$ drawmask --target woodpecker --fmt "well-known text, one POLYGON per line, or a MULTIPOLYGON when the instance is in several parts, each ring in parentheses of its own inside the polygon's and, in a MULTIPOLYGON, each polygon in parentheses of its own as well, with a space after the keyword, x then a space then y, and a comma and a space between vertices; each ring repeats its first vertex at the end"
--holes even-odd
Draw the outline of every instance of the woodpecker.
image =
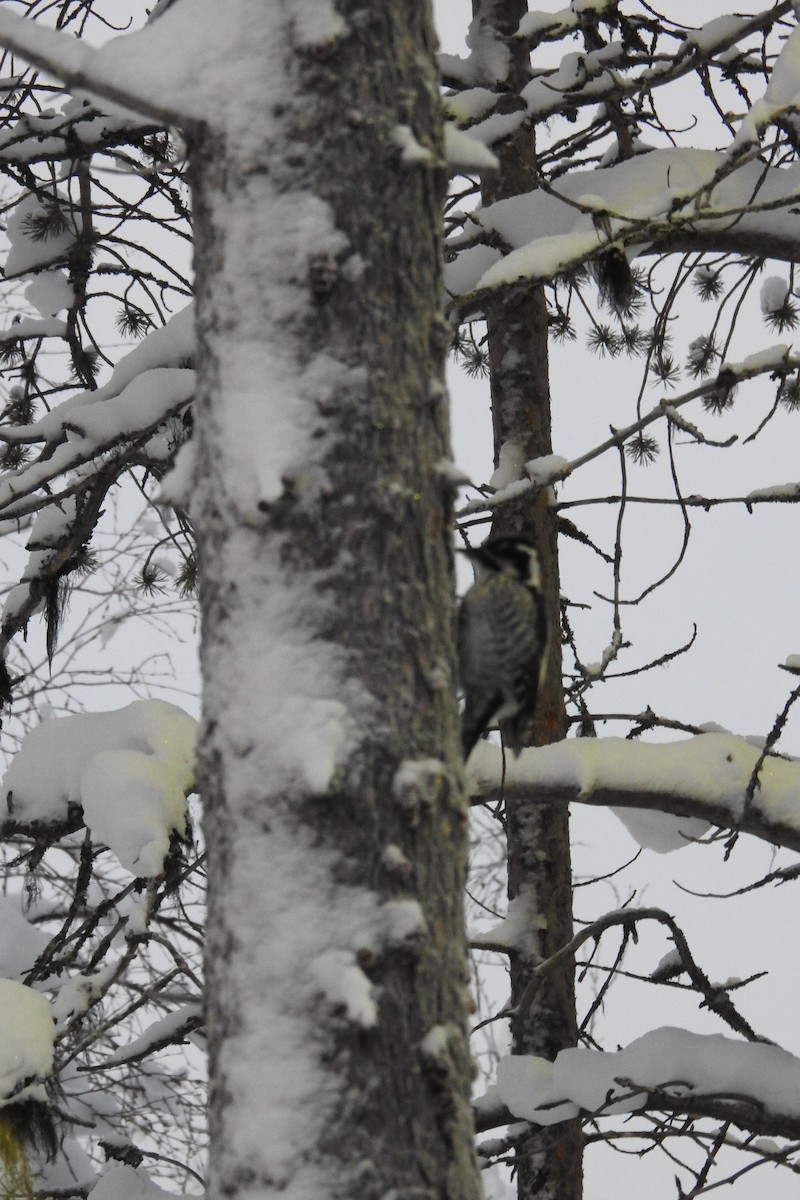
POLYGON ((494 722, 499 726, 505 746, 519 756, 534 714, 539 688, 546 667, 548 638, 538 555, 530 540, 520 537, 490 537, 479 547, 463 551, 477 567, 477 580, 461 601, 458 622, 458 645, 460 681, 465 698, 460 731, 465 761, 482 733, 494 722))

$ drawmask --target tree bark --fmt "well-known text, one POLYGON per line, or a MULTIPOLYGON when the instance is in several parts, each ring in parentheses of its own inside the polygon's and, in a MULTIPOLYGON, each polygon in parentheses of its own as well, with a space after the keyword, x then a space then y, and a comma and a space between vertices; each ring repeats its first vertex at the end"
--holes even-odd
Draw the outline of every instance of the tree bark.
MULTIPOLYGON (((511 960, 512 1006, 523 995, 533 968, 572 939, 572 884, 568 809, 516 791, 506 797, 509 898, 526 909, 527 948, 516 951, 511 960)), ((496 465, 502 448, 514 442, 520 462, 552 453, 548 358, 548 316, 543 290, 511 290, 489 301, 486 308, 495 458, 496 465)), ((543 492, 532 501, 526 497, 497 509, 491 533, 529 535, 538 547, 551 643, 547 671, 530 737, 531 745, 545 745, 565 738, 567 727, 561 672, 559 576, 555 517, 543 492)), ((518 1200, 578 1200, 582 1194, 582 1131, 577 1121, 532 1133, 517 1153, 518 1200)), ((548 976, 524 1024, 512 1025, 514 1054, 533 1054, 552 1060, 560 1050, 577 1043, 573 961, 569 961, 548 976)), ((527 9, 526 0, 473 0, 473 36, 493 37, 507 49, 509 67, 499 111, 525 107, 519 92, 530 77, 528 48, 512 37, 527 9)), ((525 127, 496 150, 501 164, 495 175, 484 178, 482 191, 484 204, 530 191, 535 185, 535 143, 532 131, 525 127)))
POLYGON ((466 825, 454 698, 453 579, 450 488, 438 464, 449 456, 440 236, 444 176, 434 38, 429 7, 414 0, 342 0, 325 30, 303 24, 302 6, 281 5, 279 17, 252 3, 253 43, 268 42, 268 53, 235 63, 237 81, 252 107, 241 141, 205 132, 192 141, 201 387, 196 404, 197 482, 193 513, 201 547, 204 704, 201 768, 209 856, 208 1007, 211 1061, 211 1196, 438 1197, 467 1200, 480 1195, 468 1098, 471 1068, 466 1039, 467 977, 462 911, 466 825))

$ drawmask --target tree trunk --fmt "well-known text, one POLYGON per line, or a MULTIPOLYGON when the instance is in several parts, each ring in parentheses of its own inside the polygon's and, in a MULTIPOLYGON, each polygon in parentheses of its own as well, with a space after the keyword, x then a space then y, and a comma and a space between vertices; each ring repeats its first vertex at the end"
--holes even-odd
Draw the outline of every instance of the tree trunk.
MULTIPOLYGON (((502 448, 514 442, 520 463, 552 453, 548 358, 548 315, 543 290, 518 289, 493 299, 486 311, 496 465, 502 448)), ((517 795, 507 798, 506 815, 510 898, 526 907, 527 949, 515 952, 511 964, 512 1004, 518 1002, 529 980, 531 969, 572 939, 572 887, 568 808, 564 805, 543 804, 517 795)), ((543 493, 534 500, 524 499, 498 508, 491 532, 531 535, 539 551, 551 644, 547 670, 529 743, 539 746, 564 739, 567 727, 562 681, 559 584, 556 520, 543 493)), ((533 1134, 517 1151, 517 1179, 519 1200, 578 1200, 582 1194, 582 1133, 577 1121, 533 1134)), ((577 1044, 573 965, 571 961, 547 977, 523 1026, 513 1028, 513 1051, 519 1054, 533 1054, 552 1060, 561 1049, 577 1044)), ((474 36, 497 39, 508 48, 509 68, 499 112, 525 107, 519 92, 531 76, 527 47, 512 37, 527 9, 526 0, 474 0, 474 36)), ((535 186, 535 143, 532 131, 525 126, 499 148, 500 169, 483 182, 484 203, 528 192, 535 186)))
POLYGON ((439 463, 450 456, 443 360, 448 335, 441 318, 440 224, 444 177, 434 39, 428 5, 414 0, 344 0, 332 9, 239 1, 230 19, 252 16, 252 53, 230 66, 250 110, 239 136, 203 133, 192 139, 201 387, 196 406, 197 482, 193 512, 201 548, 204 706, 201 769, 209 856, 208 1009, 211 1057, 211 1196, 438 1197, 466 1200, 479 1195, 468 1100, 470 1068, 466 1037, 467 980, 462 911, 466 833, 453 687, 451 496, 439 463))

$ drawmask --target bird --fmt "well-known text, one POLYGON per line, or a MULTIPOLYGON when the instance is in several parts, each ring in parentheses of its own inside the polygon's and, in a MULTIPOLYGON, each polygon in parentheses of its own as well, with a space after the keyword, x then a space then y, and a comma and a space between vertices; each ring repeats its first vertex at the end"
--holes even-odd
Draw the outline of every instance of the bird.
POLYGON ((547 661, 548 631, 543 597, 541 593, 541 572, 537 550, 529 539, 519 536, 490 536, 479 546, 461 551, 477 566, 477 579, 461 601, 458 617, 458 655, 460 682, 465 700, 460 724, 462 749, 465 762, 481 735, 495 722, 499 727, 505 746, 519 756, 529 731, 547 661))

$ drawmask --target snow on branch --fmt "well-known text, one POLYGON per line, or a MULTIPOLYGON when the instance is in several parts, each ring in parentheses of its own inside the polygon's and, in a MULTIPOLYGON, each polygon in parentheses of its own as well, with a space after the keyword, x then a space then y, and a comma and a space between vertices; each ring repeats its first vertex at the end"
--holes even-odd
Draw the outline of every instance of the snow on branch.
POLYGON ((740 1042, 720 1034, 702 1035, 668 1026, 650 1031, 617 1052, 601 1052, 580 1048, 562 1050, 553 1062, 533 1056, 504 1057, 498 1065, 497 1081, 477 1103, 477 1128, 486 1129, 515 1120, 526 1120, 536 1125, 552 1125, 584 1113, 595 1117, 651 1111, 706 1116, 732 1122, 749 1132, 798 1139, 800 1135, 800 1059, 773 1044, 740 1042))
MULTIPOLYGON (((154 118, 162 124, 175 123, 181 112, 159 102, 146 86, 130 87, 108 70, 103 51, 62 32, 51 29, 42 24, 5 11, 0 11, 0 43, 38 68, 46 70, 61 80, 72 90, 85 90, 154 118)), ((132 34, 125 39, 133 53, 132 34)))
POLYGON ((55 1028, 48 999, 29 987, 8 979, 0 979, 0 1028, 2 1035, 0 1042, 0 1106, 4 1106, 12 1099, 18 1102, 26 1098, 34 1098, 46 1103, 47 1095, 43 1084, 52 1072, 55 1028))
POLYGON ((753 157, 734 158, 725 153, 685 147, 649 151, 597 171, 575 171, 559 178, 557 188, 541 180, 535 190, 502 200, 469 214, 469 227, 449 244, 459 255, 447 272, 448 289, 463 304, 475 305, 484 293, 524 280, 532 284, 545 282, 614 246, 630 246, 634 254, 714 249, 796 262, 799 251, 793 207, 800 197, 800 166, 769 167, 753 157))
MULTIPOLYGON (((732 828, 789 849, 800 851, 800 762, 772 756, 763 762, 754 794, 748 803, 748 790, 761 750, 741 737, 725 733, 708 733, 686 740, 661 744, 646 744, 619 738, 573 739, 545 747, 525 749, 518 760, 506 760, 504 774, 500 748, 486 742, 479 743, 470 759, 469 771, 473 781, 475 803, 496 802, 502 789, 505 795, 535 796, 541 802, 575 802, 601 806, 660 811, 677 817, 702 820, 722 828, 732 828)), ((696 832, 686 828, 684 841, 690 841, 696 832)))
POLYGON ((82 807, 84 821, 98 842, 108 845, 125 868, 137 877, 155 877, 162 871, 173 833, 183 834, 186 820, 186 796, 192 791, 196 722, 179 707, 161 700, 139 700, 118 711, 81 714, 42 722, 25 737, 0 786, 10 818, 0 824, 2 835, 65 823, 77 806, 82 807))
POLYGON ((113 38, 99 48, 4 10, 0 11, 0 44, 63 81, 70 90, 88 92, 115 106, 122 106, 124 118, 140 113, 164 126, 176 125, 186 128, 206 124, 226 127, 240 137, 261 142, 266 133, 262 122, 252 120, 252 105, 240 92, 234 104, 220 104, 220 96, 230 89, 232 66, 270 54, 280 29, 290 25, 296 41, 310 49, 317 43, 324 44, 342 35, 343 22, 324 14, 304 25, 302 14, 286 14, 282 5, 267 14, 262 0, 237 0, 233 17, 230 4, 221 4, 216 0, 180 0, 136 32, 113 38))
POLYGON ((68 571, 73 555, 91 536, 109 488, 128 465, 143 455, 163 468, 172 465, 177 447, 187 435, 181 420, 173 417, 192 400, 195 383, 194 371, 182 364, 192 360, 194 349, 193 308, 189 305, 152 333, 118 362, 106 384, 94 390, 77 392, 32 423, 0 426, 0 440, 10 445, 40 445, 39 456, 4 474, 0 490, 0 511, 9 519, 37 513, 28 544, 29 556, 21 582, 6 596, 0 626, 0 652, 38 609, 49 590, 68 571))
MULTIPOLYGON (((638 59, 627 52, 623 44, 618 42, 586 54, 571 54, 565 71, 563 62, 547 75, 533 79, 523 91, 529 114, 541 120, 563 111, 567 102, 575 108, 644 93, 673 82, 725 55, 751 35, 767 29, 792 10, 791 0, 783 0, 758 14, 743 18, 729 16, 712 20, 700 28, 686 31, 685 37, 675 53, 654 61, 638 59), (637 73, 633 68, 643 61, 648 64, 637 73), (626 78, 622 73, 626 70, 631 72, 626 78)), ((517 35, 532 47, 540 42, 559 40, 580 26, 573 11, 566 9, 553 14, 527 13, 521 20, 517 35)))
POLYGON ((108 1056, 101 1065, 103 1069, 128 1063, 140 1061, 160 1049, 185 1042, 191 1033, 203 1025, 202 1005, 198 1002, 191 1002, 183 1005, 153 1023, 140 1035, 108 1056))

